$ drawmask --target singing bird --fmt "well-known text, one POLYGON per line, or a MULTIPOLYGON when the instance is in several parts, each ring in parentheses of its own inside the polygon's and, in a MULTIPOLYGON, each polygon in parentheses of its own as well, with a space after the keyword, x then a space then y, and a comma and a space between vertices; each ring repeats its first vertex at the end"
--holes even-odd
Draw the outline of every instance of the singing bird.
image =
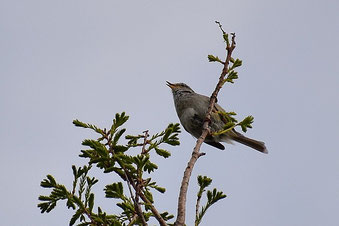
MULTIPOLYGON (((196 93, 187 85, 183 83, 174 83, 167 82, 167 84, 172 90, 174 102, 177 114, 182 125, 186 131, 196 138, 199 138, 202 133, 203 125, 209 105, 209 97, 196 93)), ((267 149, 264 142, 255 140, 247 137, 238 132, 234 128, 226 133, 218 135, 208 135, 204 142, 223 151, 226 148, 220 142, 232 143, 234 141, 241 143, 263 153, 268 153, 267 149)), ((226 111, 219 105, 215 103, 211 116, 210 127, 211 133, 219 131, 223 129, 225 124, 228 122, 227 118, 217 113, 226 111)))

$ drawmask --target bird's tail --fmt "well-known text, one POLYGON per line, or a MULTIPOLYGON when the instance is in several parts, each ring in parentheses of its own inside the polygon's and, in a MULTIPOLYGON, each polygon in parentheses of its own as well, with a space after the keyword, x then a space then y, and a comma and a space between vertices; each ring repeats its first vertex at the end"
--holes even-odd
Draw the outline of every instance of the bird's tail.
POLYGON ((232 140, 233 140, 240 143, 250 147, 256 150, 267 154, 268 152, 264 142, 255 140, 247 137, 237 132, 232 136, 232 140))

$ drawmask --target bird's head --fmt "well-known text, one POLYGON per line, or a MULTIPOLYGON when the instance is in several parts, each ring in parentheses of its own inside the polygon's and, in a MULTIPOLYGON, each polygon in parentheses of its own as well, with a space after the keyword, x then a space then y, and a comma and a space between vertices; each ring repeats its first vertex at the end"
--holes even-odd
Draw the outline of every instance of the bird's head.
POLYGON ((172 92, 175 96, 177 94, 181 95, 185 94, 194 93, 194 92, 189 86, 184 83, 171 83, 167 81, 165 82, 167 82, 167 86, 169 86, 171 88, 172 92))

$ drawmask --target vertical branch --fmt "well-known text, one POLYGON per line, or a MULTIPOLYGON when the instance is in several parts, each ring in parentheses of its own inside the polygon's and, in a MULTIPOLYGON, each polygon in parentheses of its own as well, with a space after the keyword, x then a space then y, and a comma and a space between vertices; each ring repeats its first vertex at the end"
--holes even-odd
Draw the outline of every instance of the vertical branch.
POLYGON ((227 54, 225 62, 221 62, 224 66, 218 82, 215 89, 210 98, 209 106, 203 126, 202 134, 197 140, 196 144, 193 150, 191 158, 189 161, 185 170, 180 189, 178 203, 177 218, 175 224, 177 226, 185 226, 186 205, 186 201, 187 193, 190 177, 192 173, 195 164, 198 158, 205 153, 200 153, 200 148, 206 137, 209 133, 209 123, 211 120, 211 114, 215 104, 217 96, 224 83, 225 77, 227 74, 229 69, 229 65, 231 58, 232 53, 236 46, 235 39, 235 33, 231 33, 232 38, 231 39, 231 44, 228 39, 228 35, 222 28, 221 24, 216 21, 223 34, 224 39, 226 43, 226 50, 227 54))
POLYGON ((122 167, 124 171, 126 176, 127 176, 126 180, 130 181, 130 183, 135 191, 139 190, 138 195, 150 208, 154 216, 158 221, 161 226, 167 226, 166 222, 165 221, 157 210, 153 205, 143 193, 141 189, 140 188, 138 189, 136 184, 135 184, 133 179, 128 173, 125 167, 121 166, 122 167))
POLYGON ((151 211, 152 212, 154 216, 158 221, 161 226, 167 226, 167 224, 160 214, 157 210, 144 194, 141 191, 139 195, 141 199, 145 202, 148 207, 150 207, 151 211))
POLYGON ((148 225, 145 219, 142 211, 141 206, 139 202, 139 195, 141 191, 140 190, 140 186, 138 182, 136 189, 137 187, 135 197, 135 204, 134 202, 136 210, 139 217, 140 218, 143 225, 146 226, 148 225))
MULTIPOLYGON (((136 213, 137 211, 137 216, 140 218, 143 225, 146 226, 148 225, 145 219, 142 211, 141 206, 139 202, 139 191, 136 190, 136 194, 134 198, 131 187, 130 179, 131 178, 127 176, 127 171, 125 167, 123 167, 124 172, 126 179, 126 181, 128 185, 129 191, 135 207, 136 213)), ((132 186, 135 187, 135 186, 136 185, 132 186)))

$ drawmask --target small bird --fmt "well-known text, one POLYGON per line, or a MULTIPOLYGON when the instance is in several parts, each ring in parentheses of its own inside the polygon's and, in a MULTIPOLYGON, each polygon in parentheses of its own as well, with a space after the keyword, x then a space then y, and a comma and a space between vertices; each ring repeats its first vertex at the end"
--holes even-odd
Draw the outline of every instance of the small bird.
MULTIPOLYGON (((196 138, 199 138, 202 133, 203 124, 205 119, 209 104, 210 98, 206 96, 196 93, 187 85, 183 83, 171 83, 167 81, 167 85, 171 88, 173 96, 175 106, 177 114, 182 125, 186 131, 196 138)), ((247 137, 241 134, 234 129, 232 130, 226 133, 216 136, 208 135, 204 142, 210 145, 219 149, 224 150, 225 148, 220 142, 232 143, 232 140, 243 144, 263 153, 268 153, 264 142, 255 140, 247 137)), ((224 126, 228 120, 217 112, 226 112, 219 104, 215 103, 214 108, 211 114, 211 120, 209 126, 212 133, 222 130, 224 126)))

